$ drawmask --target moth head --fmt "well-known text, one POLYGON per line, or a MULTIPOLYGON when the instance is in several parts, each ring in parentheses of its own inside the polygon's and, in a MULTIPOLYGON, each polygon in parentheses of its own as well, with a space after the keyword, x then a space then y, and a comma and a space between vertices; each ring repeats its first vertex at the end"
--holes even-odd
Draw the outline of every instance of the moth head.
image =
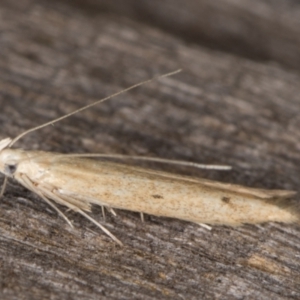
POLYGON ((12 141, 12 139, 10 138, 6 138, 0 141, 0 151, 1 151, 9 146, 12 141))
POLYGON ((18 152, 15 152, 15 150, 9 149, 12 139, 8 138, 7 138, 0 141, 0 172, 10 177, 14 175, 14 174, 17 169, 17 164, 19 157, 18 152))

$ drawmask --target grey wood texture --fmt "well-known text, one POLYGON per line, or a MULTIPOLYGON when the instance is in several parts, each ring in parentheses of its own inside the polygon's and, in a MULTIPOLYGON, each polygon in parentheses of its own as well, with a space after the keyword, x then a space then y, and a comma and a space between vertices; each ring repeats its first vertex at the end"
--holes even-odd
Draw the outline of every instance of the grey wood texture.
MULTIPOLYGON (((212 172, 154 164, 139 164, 158 169, 254 187, 299 190, 300 160, 299 148, 300 75, 295 71, 286 70, 274 63, 261 63, 184 42, 181 38, 149 25, 106 12, 81 8, 70 3, 28 0, 11 2, 7 0, 0 3, 0 138, 14 137, 25 130, 48 121, 145 79, 180 68, 184 71, 176 76, 151 83, 70 118, 24 137, 16 146, 26 149, 37 149, 67 153, 118 153, 170 158, 207 163, 233 165, 232 172, 212 172)), ((11 180, 4 198, 0 202, 0 299, 299 299, 300 295, 300 226, 274 223, 236 227, 215 226, 209 231, 192 223, 146 215, 146 223, 140 223, 139 214, 117 210, 118 217, 108 215, 104 223, 100 208, 95 207, 92 216, 104 225, 125 244, 121 248, 85 219, 60 207, 74 223, 74 230, 38 197, 11 180)), ((299 195, 292 200, 299 206, 299 195)))
POLYGON ((278 0, 274 1, 264 0, 220 0, 216 1, 206 0, 130 0, 56 0, 72 4, 91 13, 95 11, 104 10, 117 13, 168 31, 182 38, 183 40, 236 54, 242 56, 263 61, 274 60, 291 68, 300 69, 300 4, 298 0, 278 0))

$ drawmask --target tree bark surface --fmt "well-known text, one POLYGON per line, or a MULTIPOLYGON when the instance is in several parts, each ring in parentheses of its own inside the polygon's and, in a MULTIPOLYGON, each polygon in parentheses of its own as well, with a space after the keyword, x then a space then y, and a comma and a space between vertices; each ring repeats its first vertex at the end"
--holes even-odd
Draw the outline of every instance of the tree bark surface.
POLYGON ((221 0, 217 1, 205 0, 143 0, 113 0, 56 0, 60 2, 71 3, 81 9, 92 12, 101 10, 118 14, 165 30, 177 36, 186 41, 231 53, 256 60, 264 61, 268 60, 275 61, 290 68, 300 69, 300 4, 298 0, 278 0, 274 1, 262 0, 221 0))

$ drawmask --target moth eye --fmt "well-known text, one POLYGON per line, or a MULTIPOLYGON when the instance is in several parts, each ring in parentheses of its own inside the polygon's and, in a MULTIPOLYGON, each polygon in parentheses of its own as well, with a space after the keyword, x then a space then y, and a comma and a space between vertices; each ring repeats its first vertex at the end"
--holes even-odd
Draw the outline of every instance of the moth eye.
POLYGON ((13 175, 16 171, 17 169, 17 165, 13 164, 8 164, 6 165, 5 166, 5 173, 9 175, 13 175))

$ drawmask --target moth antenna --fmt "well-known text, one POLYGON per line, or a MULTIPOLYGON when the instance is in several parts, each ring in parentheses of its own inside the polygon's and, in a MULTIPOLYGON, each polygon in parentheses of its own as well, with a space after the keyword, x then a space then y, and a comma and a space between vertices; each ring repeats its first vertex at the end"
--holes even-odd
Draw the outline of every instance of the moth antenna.
POLYGON ((190 167, 193 167, 201 169, 210 170, 231 170, 232 168, 231 166, 221 165, 216 165, 202 164, 193 162, 177 160, 161 158, 152 157, 144 156, 134 156, 118 154, 95 154, 91 153, 93 154, 64 154, 63 157, 96 157, 123 159, 128 159, 139 160, 150 161, 154 162, 170 164, 179 165, 190 167))
POLYGON ((34 131, 45 127, 60 121, 71 116, 89 108, 115 97, 140 86, 151 82, 162 78, 171 76, 181 72, 181 69, 178 69, 178 70, 165 74, 157 76, 152 78, 133 85, 123 90, 101 99, 97 101, 80 108, 72 112, 60 117, 48 122, 25 131, 12 140, 9 144, 8 147, 10 147, 14 144, 21 138, 28 134, 29 133, 34 131))

